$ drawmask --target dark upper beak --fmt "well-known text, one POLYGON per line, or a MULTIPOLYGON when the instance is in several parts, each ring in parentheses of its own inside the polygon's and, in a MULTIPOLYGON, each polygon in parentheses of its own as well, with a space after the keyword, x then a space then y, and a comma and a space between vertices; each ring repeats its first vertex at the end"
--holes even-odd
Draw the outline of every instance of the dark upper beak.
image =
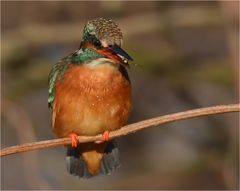
POLYGON ((106 57, 113 60, 118 63, 122 64, 124 66, 129 67, 128 61, 130 60, 131 61, 133 60, 125 51, 118 46, 116 45, 112 46, 110 46, 106 48, 100 49, 96 49, 96 51, 100 53, 106 57))
POLYGON ((127 59, 128 60, 133 61, 132 57, 129 55, 127 55, 129 54, 122 49, 122 48, 115 44, 115 45, 109 47, 113 52, 122 57, 123 57, 123 60, 127 59))

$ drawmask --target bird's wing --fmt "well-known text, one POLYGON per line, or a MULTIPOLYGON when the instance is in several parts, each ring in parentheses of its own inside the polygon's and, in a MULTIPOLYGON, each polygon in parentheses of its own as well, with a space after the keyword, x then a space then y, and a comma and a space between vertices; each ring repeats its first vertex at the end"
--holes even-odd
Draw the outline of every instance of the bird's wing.
POLYGON ((48 104, 49 108, 52 108, 53 103, 54 99, 55 83, 59 80, 61 80, 64 74, 68 67, 69 63, 70 63, 73 56, 76 52, 74 52, 65 57, 58 62, 54 64, 50 72, 48 79, 49 88, 48 93, 48 104))

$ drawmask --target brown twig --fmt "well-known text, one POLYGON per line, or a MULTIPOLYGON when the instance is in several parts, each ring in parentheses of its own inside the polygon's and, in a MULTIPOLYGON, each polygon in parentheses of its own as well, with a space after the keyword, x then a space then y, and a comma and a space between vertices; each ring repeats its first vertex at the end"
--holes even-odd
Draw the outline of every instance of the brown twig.
MULTIPOLYGON (((173 122, 179 120, 201 116, 231 112, 239 112, 240 110, 240 104, 230 104, 228 105, 222 105, 216 106, 197 109, 166 115, 150 119, 145 120, 125 126, 118 130, 110 132, 110 139, 111 139, 132 133, 149 127, 156 126, 170 122, 173 122)), ((67 145, 71 143, 70 138, 62 138, 60 139, 56 139, 36 142, 19 145, 14 146, 1 149, 0 157, 1 156, 3 156, 21 152, 24 152, 37 149, 41 149, 49 147, 59 146, 63 145, 67 145)), ((100 140, 102 139, 102 135, 99 135, 95 136, 79 136, 79 143, 82 143, 95 141, 100 140)))

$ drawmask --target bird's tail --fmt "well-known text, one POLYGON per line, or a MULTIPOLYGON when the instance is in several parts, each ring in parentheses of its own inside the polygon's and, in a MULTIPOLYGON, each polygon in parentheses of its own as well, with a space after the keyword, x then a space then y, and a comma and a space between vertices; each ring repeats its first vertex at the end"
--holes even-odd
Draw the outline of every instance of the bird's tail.
MULTIPOLYGON (((120 167, 119 153, 116 142, 114 141, 109 141, 105 149, 100 163, 100 167, 98 173, 93 175, 89 171, 87 165, 82 156, 79 150, 82 150, 78 148, 76 148, 68 147, 67 151, 67 155, 66 159, 67 163, 67 170, 71 175, 78 176, 81 178, 89 178, 93 176, 100 175, 110 175, 116 168, 120 167)), ((81 144, 78 146, 81 147, 81 144)))

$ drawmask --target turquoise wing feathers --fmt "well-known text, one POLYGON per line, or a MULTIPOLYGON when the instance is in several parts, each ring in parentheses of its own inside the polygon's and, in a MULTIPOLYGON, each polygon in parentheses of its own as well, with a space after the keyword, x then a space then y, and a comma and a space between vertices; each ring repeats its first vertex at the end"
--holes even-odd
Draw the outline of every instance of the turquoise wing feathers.
POLYGON ((62 79, 66 70, 67 70, 68 66, 71 61, 72 57, 74 53, 72 53, 61 60, 55 64, 53 66, 50 72, 48 80, 49 87, 48 94, 48 107, 51 108, 52 108, 54 100, 55 84, 57 81, 62 79))
POLYGON ((80 54, 82 53, 81 50, 78 50, 73 53, 70 54, 55 64, 53 66, 50 72, 48 81, 49 85, 48 98, 48 104, 49 108, 52 108, 54 100, 55 84, 57 81, 62 79, 66 70, 67 70, 69 63, 80 64, 86 61, 87 60, 91 60, 99 58, 102 58, 102 55, 98 53, 97 53, 91 49, 87 49, 87 47, 84 51, 84 54, 80 54))

